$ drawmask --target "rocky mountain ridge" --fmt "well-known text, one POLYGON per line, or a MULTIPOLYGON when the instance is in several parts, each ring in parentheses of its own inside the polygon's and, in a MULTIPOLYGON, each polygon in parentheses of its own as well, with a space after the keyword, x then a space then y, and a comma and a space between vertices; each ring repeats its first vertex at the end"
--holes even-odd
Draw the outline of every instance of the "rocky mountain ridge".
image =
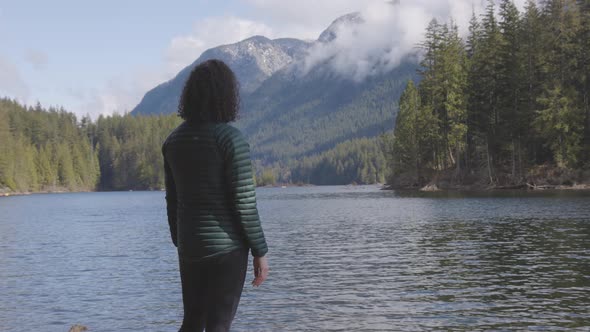
POLYGON ((339 33, 365 22, 360 13, 352 13, 336 19, 314 42, 285 38, 272 40, 262 36, 255 36, 231 45, 224 45, 207 50, 194 62, 183 70, 173 79, 149 91, 139 105, 133 110, 132 114, 165 114, 175 112, 181 90, 193 67, 203 61, 214 58, 223 60, 234 70, 241 86, 241 112, 239 120, 236 124, 248 138, 252 146, 252 157, 263 165, 283 163, 322 153, 347 140, 365 137, 373 137, 393 129, 399 97, 409 79, 417 79, 416 70, 418 65, 410 57, 392 70, 367 77, 361 81, 346 78, 342 73, 335 72, 329 58, 317 62, 310 66, 307 58, 314 47, 328 47, 334 45, 339 33))
POLYGON ((262 36, 254 36, 237 43, 212 48, 206 51, 194 62, 182 70, 171 80, 161 84, 148 92, 137 106, 132 110, 131 114, 163 114, 175 112, 180 94, 183 86, 193 68, 204 61, 211 59, 220 59, 229 65, 234 71, 240 83, 242 95, 246 95, 254 91, 268 78, 297 59, 302 58, 311 43, 297 39, 285 38, 271 40, 262 36))

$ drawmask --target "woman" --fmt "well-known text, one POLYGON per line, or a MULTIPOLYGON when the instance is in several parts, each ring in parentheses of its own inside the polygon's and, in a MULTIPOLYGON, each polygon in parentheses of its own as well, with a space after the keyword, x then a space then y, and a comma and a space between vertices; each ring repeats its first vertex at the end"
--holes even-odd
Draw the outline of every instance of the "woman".
POLYGON ((249 147, 239 130, 227 124, 236 119, 239 106, 237 80, 229 67, 219 60, 209 60, 194 68, 184 87, 178 107, 179 116, 186 120, 169 135, 162 147, 164 159, 168 219, 173 243, 178 249, 184 309, 184 318, 180 331, 228 331, 238 306, 246 274, 249 248, 252 253, 255 278, 251 284, 258 286, 266 279, 269 269, 265 255, 268 249, 257 211, 249 147))

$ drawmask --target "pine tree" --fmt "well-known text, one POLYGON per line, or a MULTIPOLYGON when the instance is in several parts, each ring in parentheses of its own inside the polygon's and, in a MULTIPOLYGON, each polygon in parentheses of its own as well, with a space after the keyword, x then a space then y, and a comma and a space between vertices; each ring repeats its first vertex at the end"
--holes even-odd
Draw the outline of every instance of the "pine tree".
POLYGON ((425 41, 420 45, 424 52, 424 57, 420 64, 422 79, 420 86, 422 95, 421 97, 424 103, 431 105, 436 109, 441 102, 439 99, 440 79, 438 72, 441 46, 443 39, 444 30, 442 25, 438 23, 436 19, 433 19, 429 24, 426 31, 425 41))
POLYGON ((539 101, 543 108, 536 119, 535 124, 553 154, 554 159, 559 167, 574 167, 578 163, 581 150, 581 146, 583 123, 583 115, 575 103, 576 97, 576 91, 570 87, 564 87, 558 85, 546 92, 546 96, 540 98, 539 101))
POLYGON ((396 121, 396 125, 394 133, 394 143, 393 152, 394 156, 393 174, 400 174, 409 170, 415 170, 415 181, 419 184, 420 172, 422 168, 422 162, 420 152, 422 147, 419 141, 418 120, 421 104, 419 95, 413 81, 410 80, 405 90, 400 98, 399 109, 396 121))
POLYGON ((457 26, 451 21, 445 37, 442 49, 441 60, 442 64, 441 69, 443 73, 442 90, 443 97, 442 114, 443 138, 445 135, 446 147, 448 153, 449 165, 455 165, 458 172, 461 168, 462 156, 466 149, 467 119, 467 101, 466 97, 467 77, 467 60, 465 52, 465 47, 459 35, 457 26))
POLYGON ((524 124, 525 133, 520 136, 525 138, 521 144, 526 149, 525 156, 518 159, 521 161, 520 169, 522 173, 524 167, 537 162, 539 149, 542 145, 542 141, 535 133, 531 125, 535 117, 535 112, 541 108, 537 101, 541 96, 543 85, 542 65, 545 57, 544 46, 544 39, 546 35, 540 10, 537 6, 535 1, 529 0, 526 4, 521 26, 520 49, 520 57, 523 63, 522 76, 520 85, 523 96, 520 121, 524 124))
POLYGON ((498 52, 500 62, 499 66, 498 89, 499 127, 498 134, 501 138, 500 147, 503 151, 510 151, 509 156, 505 155, 499 156, 503 165, 506 159, 510 159, 511 178, 515 180, 522 177, 521 146, 521 139, 526 133, 526 129, 530 123, 522 111, 524 98, 521 89, 523 66, 520 49, 521 45, 521 24, 520 15, 512 0, 503 0, 500 4, 500 20, 499 25, 501 36, 498 52))
POLYGON ((581 99, 581 105, 584 116, 584 137, 582 142, 583 146, 583 153, 581 161, 586 168, 590 169, 590 0, 581 0, 578 2, 580 11, 580 28, 578 32, 577 42, 580 44, 580 50, 578 58, 578 92, 581 99))
POLYGON ((580 11, 577 4, 574 0, 549 0, 544 8, 543 15, 547 23, 546 34, 544 39, 546 56, 542 69, 544 76, 542 95, 538 99, 541 109, 536 120, 537 124, 546 122, 544 126, 537 125, 540 137, 557 139, 557 142, 548 142, 552 155, 553 160, 562 167, 577 167, 582 159, 582 147, 584 132, 584 112, 582 99, 576 88, 578 73, 578 54, 582 49, 577 38, 582 27, 580 19, 580 11))
POLYGON ((38 148, 36 161, 37 173, 39 177, 39 181, 41 188, 54 190, 57 183, 57 170, 56 166, 52 161, 52 157, 51 148, 47 144, 38 148))
POLYGON ((12 165, 14 158, 13 153, 14 149, 12 135, 10 131, 10 121, 8 113, 2 109, 0 109, 0 179, 0 189, 8 187, 14 189, 14 184, 12 180, 11 174, 12 173, 8 171, 13 168, 12 165))
POLYGON ((69 190, 73 190, 77 189, 76 174, 74 170, 73 162, 70 150, 66 143, 59 143, 56 148, 56 152, 58 164, 58 175, 59 185, 69 190))
POLYGON ((485 165, 490 183, 497 183, 496 170, 500 147, 500 112, 499 97, 501 64, 498 52, 501 41, 501 36, 495 14, 495 6, 493 1, 489 0, 482 19, 480 35, 481 39, 478 44, 478 48, 471 59, 472 63, 470 77, 472 81, 470 85, 471 100, 469 114, 470 123, 478 134, 478 145, 482 146, 483 153, 478 155, 478 165, 485 165))
POLYGON ((434 145, 438 140, 438 120, 430 107, 422 104, 420 95, 412 80, 410 80, 400 99, 399 110, 394 131, 393 152, 394 158, 392 174, 395 176, 410 171, 414 173, 415 183, 420 185, 423 181, 422 176, 422 170, 427 166, 431 167, 437 162, 431 158, 431 154, 434 150, 434 145))
POLYGON ((479 85, 483 82, 478 81, 478 75, 482 72, 476 59, 478 59, 482 40, 482 27, 474 11, 470 20, 469 31, 466 41, 466 46, 467 64, 466 62, 467 74, 466 98, 467 108, 466 121, 467 125, 466 142, 466 149, 465 160, 467 169, 472 170, 478 167, 476 155, 478 136, 480 132, 476 126, 479 114, 478 113, 481 101, 482 89, 479 85))

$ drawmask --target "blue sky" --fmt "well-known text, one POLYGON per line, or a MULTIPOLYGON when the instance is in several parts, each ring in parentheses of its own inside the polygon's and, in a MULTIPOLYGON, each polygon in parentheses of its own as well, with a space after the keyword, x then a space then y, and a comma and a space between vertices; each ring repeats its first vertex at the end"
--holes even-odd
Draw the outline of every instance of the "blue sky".
POLYGON ((128 0, 79 1, 67 0, 42 1, 20 0, 16 1, 0 0, 0 94, 31 105, 39 101, 44 105, 59 105, 80 115, 89 114, 93 116, 131 110, 148 89, 170 78, 183 67, 191 63, 207 48, 238 41, 253 34, 265 34, 271 37, 289 36, 312 39, 339 14, 361 6, 363 1, 339 1, 327 1, 322 13, 315 13, 305 20, 305 1, 300 5, 284 5, 285 1, 249 0, 216 1, 212 0, 186 0, 152 1, 128 0))
MULTIPOLYGON (((20 0, 0 4, 0 61, 8 62, 15 67, 24 85, 12 89, 0 86, 0 94, 33 102, 38 99, 44 104, 60 104, 72 109, 87 103, 92 94, 105 87, 108 81, 127 75, 133 75, 134 71, 152 68, 156 71, 165 64, 164 52, 174 37, 191 31, 192 23, 209 16, 223 16, 231 10, 239 10, 240 3, 229 9, 230 1, 156 1, 150 2, 133 0, 119 1, 40 1, 20 0)), ((88 110, 94 112, 103 110, 88 110)))
MULTIPOLYGON (((379 21, 379 9, 371 15, 370 5, 382 5, 387 0, 179 0, 157 1, 153 0, 85 1, 61 0, 47 1, 33 0, 0 0, 0 97, 10 97, 27 104, 39 102, 45 106, 61 106, 79 115, 91 115, 121 113, 131 110, 148 90, 172 78, 180 70, 194 61, 205 50, 211 47, 235 42, 257 34, 272 38, 287 37, 314 39, 336 18, 347 13, 368 9, 369 16, 375 14, 379 21)), ((474 1, 479 3, 485 0, 420 0, 402 1, 398 9, 402 13, 392 18, 407 22, 396 26, 376 24, 385 29, 382 33, 367 31, 367 37, 381 36, 374 41, 377 48, 384 42, 390 43, 397 36, 387 37, 394 31, 407 34, 405 43, 410 46, 420 38, 424 23, 432 16, 446 17, 451 14, 461 22, 469 19, 474 1), (422 19, 408 22, 408 17, 418 17, 422 19)), ((354 56, 365 56, 368 52, 358 52, 358 46, 344 44, 337 52, 351 52, 353 62, 357 60, 354 56)), ((364 39, 364 46, 370 50, 372 40, 364 39)))

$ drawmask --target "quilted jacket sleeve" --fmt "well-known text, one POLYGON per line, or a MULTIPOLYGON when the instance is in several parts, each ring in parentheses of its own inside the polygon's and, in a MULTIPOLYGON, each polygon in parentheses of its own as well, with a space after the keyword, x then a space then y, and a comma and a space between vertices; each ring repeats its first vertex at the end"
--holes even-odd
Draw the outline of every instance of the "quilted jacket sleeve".
POLYGON ((166 160, 165 151, 165 144, 162 149, 162 153, 164 158, 165 184, 166 190, 166 196, 165 196, 167 207, 167 214, 171 237, 174 245, 178 247, 177 238, 177 199, 176 186, 172 174, 171 170, 166 160))
POLYGON ((223 146, 224 146, 226 164, 227 180, 230 202, 237 220, 244 232, 247 244, 250 249, 254 257, 262 257, 267 253, 268 249, 263 230, 261 225, 256 202, 255 186, 253 180, 252 168, 249 145, 237 129, 227 126, 230 128, 226 133, 223 146))

